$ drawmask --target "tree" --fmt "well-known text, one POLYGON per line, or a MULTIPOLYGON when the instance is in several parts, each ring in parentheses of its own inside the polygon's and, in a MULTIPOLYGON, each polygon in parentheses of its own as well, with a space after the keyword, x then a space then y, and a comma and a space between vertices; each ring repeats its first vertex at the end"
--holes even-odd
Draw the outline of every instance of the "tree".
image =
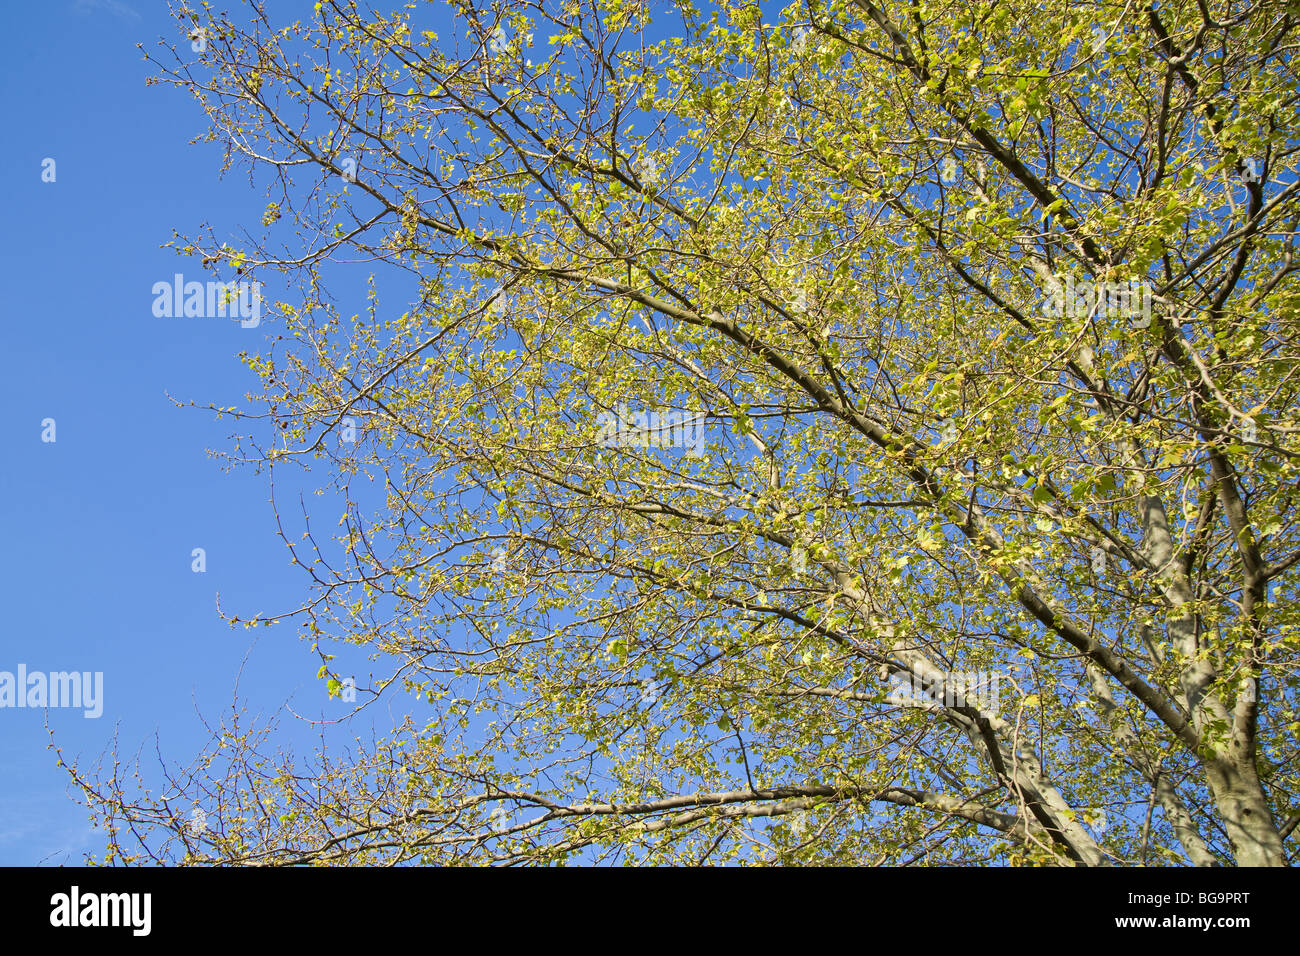
POLYGON ((407 700, 412 719, 340 762, 325 754, 311 769, 262 753, 271 731, 231 724, 170 795, 129 791, 120 778, 71 771, 111 833, 109 857, 291 863, 648 861, 1286 864, 1297 820, 1297 469, 1296 79, 1290 63, 1300 17, 1296 3, 982 4, 840 0, 773 9, 727 0, 707 9, 637 0, 455 5, 449 29, 422 5, 387 17, 325 0, 310 21, 277 28, 255 3, 246 20, 181 11, 207 34, 206 52, 156 60, 161 78, 195 93, 229 159, 267 184, 266 232, 239 249, 195 238, 179 250, 253 275, 283 272, 302 290, 266 353, 246 357, 266 387, 242 416, 259 427, 232 454, 284 482, 308 480, 344 500, 337 540, 322 539, 307 512, 276 517, 311 594, 296 611, 242 625, 296 620, 322 656, 321 679, 339 693, 335 641, 359 645, 388 668, 357 689, 359 709, 378 699, 407 700), (175 809, 197 787, 219 797, 213 825, 197 836, 175 809), (369 302, 354 314, 325 291, 361 276, 369 302))

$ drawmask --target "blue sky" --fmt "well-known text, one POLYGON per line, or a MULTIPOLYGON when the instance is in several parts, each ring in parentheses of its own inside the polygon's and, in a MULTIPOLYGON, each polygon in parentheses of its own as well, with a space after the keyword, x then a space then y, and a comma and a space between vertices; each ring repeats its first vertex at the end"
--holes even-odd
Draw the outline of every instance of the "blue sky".
MULTIPOLYGON (((241 225, 260 222, 267 197, 238 171, 222 181, 220 144, 190 144, 207 126, 194 99, 168 85, 145 86, 153 70, 136 44, 156 51, 158 38, 180 39, 164 2, 153 0, 53 0, 10 10, 3 73, 3 109, 8 146, 0 158, 6 224, 0 249, 5 279, 3 456, 0 467, 5 548, 0 566, 0 593, 9 612, 0 623, 0 673, 102 672, 103 716, 90 720, 80 709, 0 707, 0 865, 77 863, 103 850, 52 751, 46 721, 66 756, 91 767, 104 752, 140 757, 146 775, 156 769, 155 747, 171 763, 189 761, 208 740, 203 722, 228 712, 236 688, 253 713, 270 717, 289 703, 298 714, 335 719, 349 711, 316 676, 321 662, 291 624, 253 631, 230 628, 217 610, 244 618, 290 610, 307 594, 306 581, 276 534, 266 478, 245 469, 229 471, 208 450, 228 450, 246 426, 176 402, 245 408, 257 383, 237 355, 260 350, 278 330, 269 308, 278 290, 266 287, 260 325, 248 329, 229 319, 154 316, 154 283, 212 278, 197 261, 163 247, 175 237, 207 231, 238 246, 241 225), (205 549, 206 572, 192 571, 194 548, 205 549), (54 420, 55 441, 42 441, 48 419, 54 420)), ((282 714, 274 742, 304 754, 316 750, 317 728, 282 714)), ((391 728, 410 701, 390 701, 373 711, 380 733, 391 728)), ((308 1, 272 4, 278 20, 310 13, 308 1)), ((365 737, 373 719, 367 715, 336 732, 365 737)), ((356 284, 356 302, 339 301, 342 314, 364 308, 364 287, 356 284)), ((369 667, 338 665, 366 687, 369 667)))
MULTIPOLYGON (((175 32, 164 3, 148 0, 52 0, 8 7, 2 77, 5 148, 0 156, 5 228, 0 235, 4 296, 0 493, 5 545, 0 563, 0 670, 103 672, 104 714, 89 720, 80 710, 49 709, 48 723, 66 754, 92 761, 119 737, 124 755, 145 746, 144 767, 152 765, 154 733, 169 758, 191 757, 207 738, 195 709, 212 718, 229 707, 241 661, 248 655, 239 690, 259 712, 274 712, 290 695, 298 711, 339 717, 346 705, 329 699, 315 675, 320 663, 290 625, 254 631, 229 628, 216 609, 243 616, 286 609, 306 591, 275 531, 265 480, 244 469, 228 472, 206 450, 228 448, 237 424, 168 400, 243 406, 255 380, 235 356, 261 348, 276 322, 246 329, 234 320, 154 317, 152 285, 180 273, 206 280, 198 264, 162 247, 176 230, 193 234, 206 221, 218 237, 235 240, 238 223, 260 220, 265 199, 237 174, 220 181, 218 147, 187 143, 204 129, 204 116, 191 97, 166 86, 144 86, 150 71, 139 49, 175 32), (191 571, 192 549, 206 550, 206 573, 191 571), (42 421, 55 419, 55 442, 42 442, 42 421), (55 182, 42 182, 44 159, 55 160, 55 182)), ((57 768, 41 710, 4 708, 0 710, 0 864, 75 863, 103 846, 68 793, 68 778, 57 768)), ((309 739, 308 727, 286 727, 287 739, 309 739)))

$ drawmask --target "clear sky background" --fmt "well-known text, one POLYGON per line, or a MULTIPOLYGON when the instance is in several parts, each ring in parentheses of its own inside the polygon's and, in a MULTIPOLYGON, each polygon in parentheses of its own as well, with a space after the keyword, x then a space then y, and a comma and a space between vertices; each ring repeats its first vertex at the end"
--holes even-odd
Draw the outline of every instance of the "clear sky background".
MULTIPOLYGON (((104 716, 88 720, 80 710, 48 710, 49 725, 66 754, 92 762, 118 738, 124 755, 144 747, 143 766, 155 767, 154 734, 168 759, 190 758, 207 739, 199 714, 215 719, 229 709, 241 663, 249 655, 238 689, 260 714, 274 712, 289 699, 298 712, 336 717, 348 710, 315 678, 320 662, 290 624, 253 631, 229 628, 216 608, 242 617, 288 610, 307 590, 276 532, 265 479, 243 469, 228 472, 207 450, 229 448, 239 424, 169 400, 242 407, 255 381, 236 354, 261 349, 278 324, 264 309, 260 327, 247 329, 228 319, 156 318, 151 287, 181 271, 190 279, 208 280, 199 263, 160 246, 209 223, 218 239, 236 241, 238 224, 259 222, 266 201, 238 172, 221 181, 219 146, 187 144, 206 127, 196 101, 167 85, 145 86, 151 71, 136 43, 150 49, 177 30, 161 0, 45 0, 7 5, 0 78, 5 148, 0 153, 0 266, 4 277, 0 436, 0 599, 0 671, 103 671, 104 716), (205 548, 207 572, 191 571, 191 551, 205 548), (42 443, 42 419, 55 418, 57 441, 42 443), (55 159, 56 181, 42 182, 42 161, 55 159)), ((69 781, 49 747, 45 712, 0 708, 0 864, 75 864, 104 845, 69 794, 69 781)), ((280 737, 309 742, 312 728, 291 720, 280 737)))

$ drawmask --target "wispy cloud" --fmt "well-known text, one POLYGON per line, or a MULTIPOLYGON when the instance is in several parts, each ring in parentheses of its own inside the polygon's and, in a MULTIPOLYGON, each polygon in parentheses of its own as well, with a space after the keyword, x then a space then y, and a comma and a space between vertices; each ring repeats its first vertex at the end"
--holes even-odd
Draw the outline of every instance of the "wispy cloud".
POLYGON ((0 866, 30 865, 81 865, 85 852, 98 850, 104 841, 103 835, 90 827, 86 812, 71 801, 63 790, 46 790, 18 796, 0 793, 0 866))
POLYGON ((119 17, 129 19, 141 19, 140 13, 120 0, 75 0, 74 9, 80 13, 89 13, 99 10, 105 10, 119 17))

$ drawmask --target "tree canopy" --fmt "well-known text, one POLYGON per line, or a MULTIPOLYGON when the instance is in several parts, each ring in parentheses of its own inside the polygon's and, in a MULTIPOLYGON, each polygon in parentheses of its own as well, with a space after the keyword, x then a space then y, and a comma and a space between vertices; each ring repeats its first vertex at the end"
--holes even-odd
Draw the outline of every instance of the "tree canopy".
POLYGON ((410 718, 342 755, 272 756, 273 732, 232 722, 166 793, 72 768, 109 837, 108 859, 244 863, 713 863, 1286 864, 1297 807, 1298 334, 1296 2, 803 2, 785 6, 628 0, 413 4, 388 16, 326 0, 306 20, 282 24, 255 2, 232 14, 178 9, 181 26, 206 38, 163 43, 156 79, 192 90, 228 160, 269 196, 261 232, 236 245, 201 236, 176 242, 220 271, 287 278, 301 294, 275 304, 245 357, 264 387, 233 415, 250 426, 230 457, 265 470, 273 490, 308 484, 322 495, 276 495, 275 519, 308 592, 281 614, 236 623, 297 625, 321 656, 320 680, 373 718, 383 700, 410 718), (338 670, 339 641, 372 654, 371 679, 338 670), (211 825, 197 833, 185 815, 200 793, 211 825))

